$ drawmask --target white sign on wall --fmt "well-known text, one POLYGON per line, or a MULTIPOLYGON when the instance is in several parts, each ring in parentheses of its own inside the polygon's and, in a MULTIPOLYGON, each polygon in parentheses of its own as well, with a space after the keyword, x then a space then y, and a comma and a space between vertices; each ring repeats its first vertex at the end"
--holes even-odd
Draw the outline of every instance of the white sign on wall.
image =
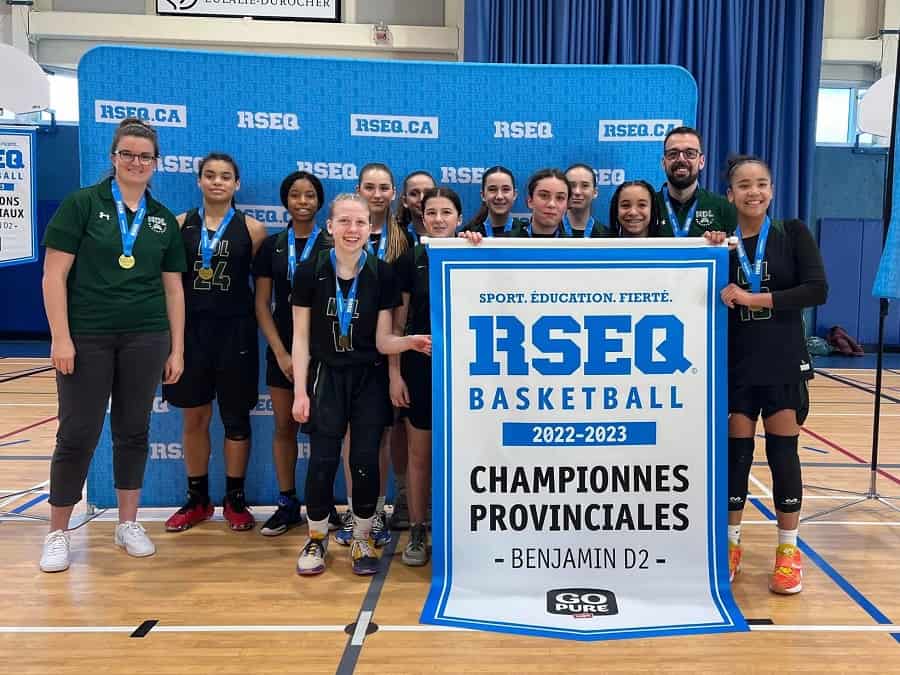
POLYGON ((35 180, 35 130, 29 129, 0 127, 0 266, 33 262, 37 259, 35 180))
POLYGON ((251 17, 267 19, 284 19, 326 21, 336 22, 340 21, 340 0, 157 0, 157 14, 164 15, 215 16, 240 17, 251 17))

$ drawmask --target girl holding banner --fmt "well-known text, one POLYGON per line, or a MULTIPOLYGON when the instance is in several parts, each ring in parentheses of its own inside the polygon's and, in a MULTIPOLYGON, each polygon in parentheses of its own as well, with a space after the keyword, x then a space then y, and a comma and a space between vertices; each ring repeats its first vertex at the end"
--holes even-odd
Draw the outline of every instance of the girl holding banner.
POLYGON ((657 201, 654 197, 654 191, 651 185, 643 180, 632 180, 620 184, 614 193, 610 203, 609 222, 609 236, 616 237, 660 237, 660 215, 657 201))
POLYGON ((255 522, 245 503, 244 482, 250 447, 250 411, 258 401, 258 341, 250 285, 251 261, 266 235, 263 224, 234 208, 234 195, 240 186, 239 170, 235 161, 227 154, 211 153, 200 162, 198 184, 202 193, 202 206, 179 216, 184 249, 192 267, 183 276, 187 319, 185 335, 185 374, 177 384, 163 385, 163 398, 183 410, 183 444, 188 483, 187 502, 166 521, 166 531, 184 531, 212 516, 214 509, 210 499, 208 470, 211 451, 209 427, 212 416, 212 400, 217 399, 224 430, 224 452, 226 475, 226 494, 223 505, 224 517, 233 531, 251 530, 255 522))
POLYGON ((504 236, 513 228, 513 219, 511 214, 517 195, 514 176, 510 170, 503 166, 497 165, 486 170, 482 176, 481 185, 481 206, 474 216, 462 229, 466 231, 477 232, 484 236, 504 236))
POLYGON ((44 301, 51 332, 51 360, 57 376, 59 426, 50 471, 50 531, 44 542, 39 568, 48 573, 68 569, 71 554, 67 528, 75 504, 79 501, 109 401, 119 522, 114 535, 115 544, 137 558, 154 554, 155 547, 136 517, 148 451, 149 416, 161 373, 165 383, 176 383, 183 370, 184 301, 180 277, 185 268, 185 256, 174 215, 151 196, 147 188, 160 153, 155 129, 135 118, 126 118, 116 128, 110 153, 113 165, 112 176, 68 196, 49 222, 43 243, 47 246, 43 282, 44 301))
POLYGON ((778 538, 774 569, 769 582, 771 592, 794 595, 802 590, 802 561, 797 542, 802 496, 801 466, 797 451, 799 430, 796 412, 801 405, 801 365, 807 359, 801 313, 804 308, 824 304, 828 293, 825 273, 818 247, 805 225, 799 221, 772 221, 767 213, 773 194, 771 171, 764 161, 752 156, 739 156, 729 161, 727 198, 737 208, 737 246, 731 257, 729 277, 731 282, 721 293, 721 299, 729 308, 729 564, 731 580, 741 568, 740 524, 748 490, 748 479, 753 460, 755 431, 760 413, 764 420, 766 457, 773 476, 774 503, 777 516, 778 538))
POLYGON ((301 506, 296 494, 295 477, 298 456, 297 437, 299 426, 292 415, 294 385, 290 350, 293 336, 292 313, 290 298, 293 280, 298 265, 310 259, 315 260, 321 251, 330 249, 330 239, 325 230, 316 223, 315 217, 324 203, 324 191, 321 180, 306 171, 297 171, 288 175, 280 185, 280 197, 291 218, 285 230, 266 238, 252 263, 255 280, 255 308, 257 321, 268 345, 266 352, 266 381, 271 397, 274 420, 273 459, 280 492, 276 510, 261 528, 262 535, 273 536, 283 534, 291 527, 302 523, 301 506))
POLYGON ((352 568, 355 574, 370 575, 377 571, 378 561, 371 538, 380 485, 379 448, 385 430, 392 418, 384 356, 412 349, 430 354, 431 340, 429 335, 394 336, 392 310, 401 303, 390 264, 365 251, 371 229, 369 206, 360 195, 340 194, 332 203, 327 226, 335 244, 329 255, 301 263, 296 270, 292 295, 294 329, 292 355, 295 390, 292 414, 310 436, 310 457, 305 489, 309 536, 297 560, 297 572, 302 575, 315 575, 325 571, 329 512, 332 506, 332 486, 340 459, 342 444, 349 426, 350 434, 349 458, 354 489, 351 550, 352 568))
MULTIPOLYGON (((407 351, 402 354, 399 361, 395 358, 390 359, 390 376, 391 398, 394 405, 408 409, 406 420, 409 440, 408 491, 411 529, 408 543, 402 555, 403 563, 413 566, 422 566, 428 562, 426 519, 430 484, 432 399, 431 360, 429 356, 415 351, 407 351)), ((431 334, 428 257, 426 247, 420 244, 402 256, 397 265, 398 281, 402 297, 402 305, 394 312, 394 332, 398 334, 431 334)), ((462 202, 456 192, 448 188, 435 188, 425 192, 422 201, 424 223, 429 237, 452 237, 461 223, 462 202)))

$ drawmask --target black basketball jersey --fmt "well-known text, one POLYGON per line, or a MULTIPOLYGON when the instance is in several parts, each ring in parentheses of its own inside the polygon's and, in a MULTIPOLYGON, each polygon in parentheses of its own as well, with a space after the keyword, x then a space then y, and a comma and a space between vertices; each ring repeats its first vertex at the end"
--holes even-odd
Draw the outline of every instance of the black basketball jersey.
MULTIPOLYGON (((262 244, 253 261, 253 277, 266 277, 272 279, 273 318, 280 337, 285 347, 290 353, 293 333, 292 308, 290 297, 293 282, 289 275, 288 252, 288 231, 285 229, 266 238, 262 244)), ((315 260, 321 251, 330 249, 331 245, 327 232, 323 229, 317 237, 308 258, 315 260)), ((297 237, 295 243, 298 269, 302 261, 301 257, 309 237, 297 237)))
POLYGON ((417 245, 414 249, 410 249, 399 258, 396 268, 397 274, 397 283, 400 291, 410 295, 405 334, 410 335, 431 333, 430 315, 429 262, 426 246, 417 245))
MULTIPOLYGON (((310 355, 312 360, 322 362, 334 367, 353 365, 373 365, 384 358, 377 351, 375 340, 377 320, 379 311, 400 306, 400 299, 391 265, 369 254, 359 276, 357 296, 349 329, 351 344, 349 348, 344 348, 339 345, 340 330, 336 299, 335 272, 331 262, 330 251, 323 251, 314 259, 310 259, 298 266, 291 296, 293 305, 310 308, 310 355)), ((353 280, 340 279, 340 285, 345 298, 349 292, 353 280)))
MULTIPOLYGON (((760 293, 772 293, 773 308, 752 309, 743 305, 729 310, 729 379, 732 386, 789 384, 798 383, 803 379, 802 363, 808 360, 802 321, 802 309, 825 303, 827 290, 824 266, 817 245, 805 225, 797 220, 783 222, 772 221, 764 256, 760 293)), ((736 251, 730 253, 729 280, 747 290, 752 290, 739 263, 736 251)), ((743 242, 750 264, 754 264, 758 236, 744 238, 743 242)))
MULTIPOLYGON (((216 246, 211 261, 212 278, 207 280, 200 277, 199 272, 202 266, 202 256, 200 252, 201 234, 201 223, 198 209, 187 212, 182 230, 182 234, 188 266, 183 278, 186 312, 188 317, 195 316, 220 317, 242 316, 253 312, 250 283, 250 275, 252 259, 252 242, 243 212, 236 210, 223 237, 216 246)), ((208 237, 212 238, 215 232, 207 231, 208 237)))

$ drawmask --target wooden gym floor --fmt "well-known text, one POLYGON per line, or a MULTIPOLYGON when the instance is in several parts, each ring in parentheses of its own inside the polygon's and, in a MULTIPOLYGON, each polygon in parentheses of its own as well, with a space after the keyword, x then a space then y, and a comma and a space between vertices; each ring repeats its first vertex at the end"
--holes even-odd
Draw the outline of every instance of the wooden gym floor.
MULTIPOLYGON (((220 518, 181 534, 165 534, 162 523, 168 512, 144 510, 141 517, 159 549, 151 559, 132 559, 112 545, 115 514, 108 512, 72 532, 73 565, 65 574, 43 574, 37 564, 47 524, 24 516, 47 516, 46 483, 56 424, 55 381, 47 359, 0 358, 0 510, 19 514, 0 523, 3 581, 0 592, 0 671, 8 673, 152 673, 159 674, 214 673, 596 673, 649 671, 731 673, 900 672, 900 513, 873 500, 800 525, 805 551, 804 592, 785 598, 768 593, 767 582, 775 542, 769 474, 760 441, 751 483, 752 503, 744 517, 745 566, 734 585, 735 600, 753 625, 750 633, 585 643, 454 630, 417 624, 428 588, 430 567, 410 569, 398 560, 407 535, 388 548, 386 572, 370 580, 351 575, 347 548, 330 546, 330 567, 320 578, 299 578, 294 572, 295 557, 306 535, 304 527, 275 538, 227 531, 220 518), (359 619, 378 625, 369 636, 344 632, 359 619), (28 493, 5 499, 1 496, 24 490, 28 493)), ((805 483, 863 492, 869 487, 874 371, 832 369, 824 360, 811 389, 812 411, 800 438, 805 483)), ((879 492, 900 496, 900 371, 886 369, 882 405, 879 492)), ((846 503, 853 497, 807 488, 803 515, 846 503)), ((270 511, 259 508, 258 520, 270 511)))

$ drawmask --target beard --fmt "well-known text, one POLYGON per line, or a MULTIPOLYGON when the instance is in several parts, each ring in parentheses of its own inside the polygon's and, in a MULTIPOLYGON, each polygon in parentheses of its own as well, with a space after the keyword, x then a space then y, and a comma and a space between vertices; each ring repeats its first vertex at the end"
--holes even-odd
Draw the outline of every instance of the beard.
POLYGON ((679 190, 687 188, 697 181, 699 173, 692 170, 691 165, 681 162, 672 165, 666 173, 668 183, 679 190), (675 171, 682 168, 687 168, 688 172, 685 176, 677 176, 675 171))

